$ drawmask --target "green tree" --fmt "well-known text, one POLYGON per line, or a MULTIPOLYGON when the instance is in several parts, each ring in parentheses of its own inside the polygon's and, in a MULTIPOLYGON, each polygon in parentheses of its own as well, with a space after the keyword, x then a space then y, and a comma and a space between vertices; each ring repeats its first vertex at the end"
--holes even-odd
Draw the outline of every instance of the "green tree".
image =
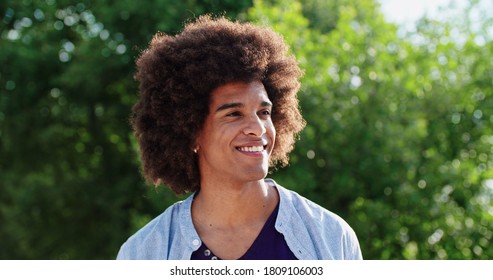
POLYGON ((65 0, 23 1, 1 1, 0 6, 0 254, 0 259, 91 259, 114 258, 120 246, 126 238, 177 198, 166 189, 156 190, 145 185, 140 175, 136 146, 128 121, 130 110, 137 97, 137 89, 133 80, 134 60, 157 30, 173 34, 180 30, 184 21, 204 13, 226 14, 231 17, 250 6, 252 1, 215 0, 173 1, 164 0, 148 2, 134 1, 69 1, 65 0))
MULTIPOLYGON (((472 30, 460 30, 466 34, 462 42, 455 37, 451 23, 423 20, 416 32, 399 37, 396 26, 386 23, 375 1, 334 1, 326 19, 320 14, 327 2, 312 0, 304 1, 284 0, 267 2, 258 0, 249 12, 249 18, 263 24, 272 26, 288 39, 292 52, 301 62, 306 72, 300 96, 303 113, 308 123, 292 156, 290 167, 273 174, 277 181, 306 195, 313 200, 344 217, 355 229, 360 239, 364 256, 369 259, 487 259, 492 257, 491 241, 493 225, 491 195, 492 161, 493 109, 491 52, 493 41, 483 36, 481 41, 472 30)), ((490 16, 482 20, 485 28, 490 16)))
POLYGON ((0 259, 91 259, 114 258, 121 242, 178 198, 166 189, 146 186, 140 176, 136 144, 127 120, 137 97, 133 61, 157 30, 177 34, 185 20, 209 12, 247 19, 271 26, 285 37, 306 72, 300 96, 303 113, 308 123, 292 155, 291 165, 272 174, 278 182, 299 192, 345 218, 357 232, 366 259, 485 259, 493 257, 493 192, 493 84, 491 18, 479 1, 472 1, 463 21, 457 15, 450 21, 440 22, 422 19, 416 31, 400 36, 396 26, 385 22, 374 0, 274 0, 256 1, 250 10, 251 1, 216 0, 154 1, 150 4, 137 1, 46 1, 8 0, 0 3, 0 246, 0 259))

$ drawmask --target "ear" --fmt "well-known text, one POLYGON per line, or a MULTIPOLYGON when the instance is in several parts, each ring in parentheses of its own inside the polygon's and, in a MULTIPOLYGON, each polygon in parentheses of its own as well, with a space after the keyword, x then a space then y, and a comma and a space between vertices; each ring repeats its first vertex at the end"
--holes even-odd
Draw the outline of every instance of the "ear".
POLYGON ((194 154, 197 154, 200 148, 199 141, 200 143, 199 138, 200 140, 200 135, 198 135, 195 139, 194 143, 192 147, 192 150, 194 154))

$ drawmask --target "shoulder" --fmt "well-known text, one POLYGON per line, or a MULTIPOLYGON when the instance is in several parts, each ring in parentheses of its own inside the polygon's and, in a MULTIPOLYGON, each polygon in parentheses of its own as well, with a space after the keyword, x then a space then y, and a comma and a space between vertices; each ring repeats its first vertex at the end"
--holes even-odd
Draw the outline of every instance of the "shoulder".
POLYGON ((289 228, 295 233, 292 238, 303 244, 305 251, 309 251, 319 259, 361 259, 361 254, 358 240, 354 231, 346 221, 336 214, 330 211, 295 192, 276 184, 280 197, 280 210, 279 215, 280 219, 280 223, 287 223, 289 228))
POLYGON ((299 215, 303 222, 308 223, 314 223, 318 225, 325 227, 330 227, 331 230, 342 231, 352 230, 348 223, 338 215, 332 212, 312 201, 294 191, 285 188, 281 186, 277 185, 280 195, 287 203, 286 208, 294 212, 299 215))
POLYGON ((168 259, 168 246, 169 242, 179 230, 181 220, 179 216, 183 215, 186 209, 187 200, 177 202, 166 209, 163 213, 156 217, 135 233, 121 246, 118 254, 117 259, 168 259))

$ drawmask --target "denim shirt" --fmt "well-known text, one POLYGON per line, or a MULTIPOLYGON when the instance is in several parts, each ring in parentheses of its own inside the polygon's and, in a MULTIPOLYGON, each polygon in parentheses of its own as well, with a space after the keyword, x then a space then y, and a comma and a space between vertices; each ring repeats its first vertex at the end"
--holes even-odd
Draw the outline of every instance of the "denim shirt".
MULTIPOLYGON (((340 217, 303 197, 293 191, 288 190, 269 179, 265 179, 266 183, 277 188, 279 195, 279 211, 275 226, 277 231, 283 234, 289 247, 296 257, 301 260, 335 260, 363 259, 356 235, 349 225, 340 217)), ((191 207, 194 195, 171 206, 160 215, 151 221, 132 236, 121 246, 117 259, 141 259, 154 260, 158 259, 181 260, 190 260, 191 254, 201 246, 201 240, 193 225, 191 213, 191 207)))

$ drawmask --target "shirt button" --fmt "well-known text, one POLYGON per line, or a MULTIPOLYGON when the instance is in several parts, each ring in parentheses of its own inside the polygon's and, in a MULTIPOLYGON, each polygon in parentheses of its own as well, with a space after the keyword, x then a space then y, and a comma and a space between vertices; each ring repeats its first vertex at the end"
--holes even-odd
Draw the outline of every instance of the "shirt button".
POLYGON ((207 249, 204 251, 204 255, 207 257, 211 255, 211 251, 207 249))
POLYGON ((194 246, 198 246, 200 242, 199 241, 198 239, 194 239, 192 242, 192 243, 194 246))

